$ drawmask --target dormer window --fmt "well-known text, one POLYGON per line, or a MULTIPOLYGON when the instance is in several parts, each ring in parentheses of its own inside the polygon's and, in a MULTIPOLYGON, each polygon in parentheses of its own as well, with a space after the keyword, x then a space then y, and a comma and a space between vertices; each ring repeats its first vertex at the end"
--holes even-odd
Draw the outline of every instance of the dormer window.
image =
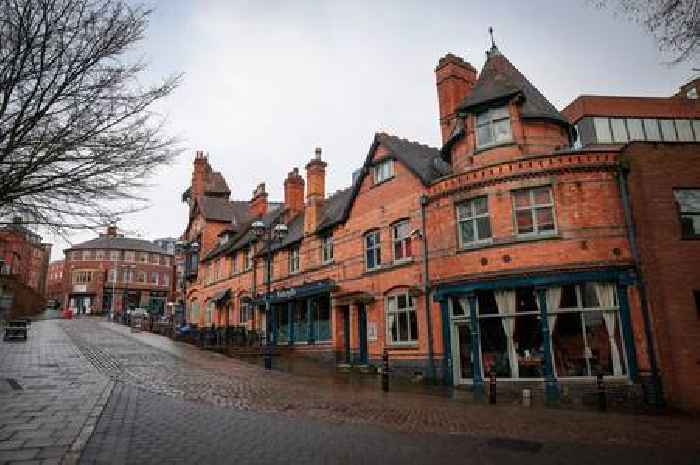
POLYGON ((378 184, 383 182, 389 179, 394 176, 393 167, 393 159, 386 159, 381 161, 373 167, 374 184, 378 184))
POLYGON ((480 148, 512 141, 512 135, 510 119, 510 115, 507 107, 499 107, 490 109, 476 115, 477 148, 480 148))

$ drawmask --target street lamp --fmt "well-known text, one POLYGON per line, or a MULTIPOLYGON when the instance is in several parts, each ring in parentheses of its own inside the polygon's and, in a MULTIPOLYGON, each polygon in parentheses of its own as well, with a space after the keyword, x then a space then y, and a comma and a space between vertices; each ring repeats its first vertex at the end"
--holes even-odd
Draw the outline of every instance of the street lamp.
POLYGON ((272 246, 274 242, 283 241, 288 232, 288 227, 283 223, 277 222, 268 226, 261 220, 256 220, 251 226, 256 238, 261 241, 264 250, 266 254, 266 265, 267 269, 266 278, 266 288, 265 305, 266 325, 270 328, 269 333, 266 339, 265 357, 264 361, 266 369, 270 370, 272 367, 272 351, 274 322, 274 318, 272 314, 270 302, 271 296, 272 246))

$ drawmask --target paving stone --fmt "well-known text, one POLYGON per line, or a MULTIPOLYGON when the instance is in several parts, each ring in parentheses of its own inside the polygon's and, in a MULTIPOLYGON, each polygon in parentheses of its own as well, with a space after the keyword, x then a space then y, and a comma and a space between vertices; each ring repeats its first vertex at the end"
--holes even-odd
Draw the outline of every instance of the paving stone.
POLYGON ((0 463, 7 461, 7 462, 23 460, 31 459, 35 457, 38 453, 40 449, 18 449, 16 450, 10 450, 0 451, 0 463))
POLYGON ((25 441, 23 440, 8 440, 4 441, 0 441, 0 450, 10 450, 19 449, 24 445, 25 441))

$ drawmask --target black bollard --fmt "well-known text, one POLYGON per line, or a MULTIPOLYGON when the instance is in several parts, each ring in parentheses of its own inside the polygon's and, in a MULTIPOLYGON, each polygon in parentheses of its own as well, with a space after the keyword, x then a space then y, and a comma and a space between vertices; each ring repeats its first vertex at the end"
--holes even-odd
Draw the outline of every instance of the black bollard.
POLYGON ((389 377, 390 373, 389 362, 389 357, 388 350, 385 348, 383 352, 382 359, 382 389, 385 393, 389 391, 389 377))
POLYGON ((496 374, 495 370, 491 369, 489 373, 489 403, 492 404, 496 404, 496 374))
POLYGON ((607 401, 604 382, 603 379, 603 374, 599 373, 597 376, 597 387, 598 403, 598 407, 600 411, 605 411, 607 408, 607 401))
POLYGON ((271 348, 269 344, 266 344, 265 350, 264 361, 264 365, 266 370, 271 370, 272 368, 272 352, 271 348))

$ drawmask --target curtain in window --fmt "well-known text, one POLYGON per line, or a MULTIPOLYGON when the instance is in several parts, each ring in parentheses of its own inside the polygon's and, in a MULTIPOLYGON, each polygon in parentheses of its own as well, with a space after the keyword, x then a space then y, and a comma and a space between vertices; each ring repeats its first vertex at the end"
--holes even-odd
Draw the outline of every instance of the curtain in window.
MULTIPOLYGON (((548 288, 546 292, 546 300, 548 316, 548 324, 550 336, 553 332, 555 328, 557 316, 554 312, 559 308, 561 300, 561 295, 562 291, 561 287, 557 286, 548 288)), ((538 308, 539 306, 539 299, 538 301, 538 308)))
POLYGON ((504 331, 507 338, 507 346, 511 377, 518 378, 518 356, 514 346, 513 337, 515 325, 515 321, 514 317, 516 309, 516 294, 514 290, 496 290, 494 294, 499 313, 502 317, 501 319, 504 331))
MULTIPOLYGON (((622 375, 622 367, 620 355, 615 338, 616 330, 617 312, 613 311, 603 311, 603 316, 606 328, 608 334, 613 366, 613 375, 617 376, 622 375)), ((595 283, 595 290, 598 300, 600 306, 604 308, 615 307, 615 288, 613 284, 607 283, 595 283)))

